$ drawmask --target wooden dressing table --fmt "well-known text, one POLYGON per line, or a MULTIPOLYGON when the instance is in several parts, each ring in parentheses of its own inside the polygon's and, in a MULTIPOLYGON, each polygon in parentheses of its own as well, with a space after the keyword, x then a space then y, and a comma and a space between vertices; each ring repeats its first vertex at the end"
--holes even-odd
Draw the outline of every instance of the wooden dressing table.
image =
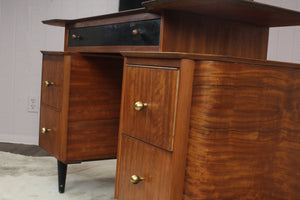
POLYGON ((300 13, 255 2, 239 0, 159 0, 143 2, 144 8, 107 15, 73 20, 46 20, 45 24, 65 27, 65 52, 51 52, 43 51, 43 70, 40 130, 40 146, 57 158, 59 173, 59 191, 64 192, 67 164, 91 160, 118 158, 115 198, 122 200, 166 200, 253 199, 300 199, 300 112, 299 108, 300 90, 300 65, 266 61, 269 27, 300 25, 300 13))

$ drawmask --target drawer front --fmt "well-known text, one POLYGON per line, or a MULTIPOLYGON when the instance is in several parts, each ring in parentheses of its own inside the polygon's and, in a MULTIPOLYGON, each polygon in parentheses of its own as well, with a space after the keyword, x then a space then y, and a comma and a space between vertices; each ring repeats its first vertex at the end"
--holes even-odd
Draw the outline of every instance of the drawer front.
POLYGON ((139 200, 143 199, 162 200, 170 199, 171 165, 171 153, 168 152, 144 143, 124 135, 123 134, 122 139, 120 161, 119 200, 139 200), (133 175, 143 180, 140 183, 138 179, 133 179, 133 175), (135 184, 130 181, 136 181, 135 184))
POLYGON ((151 144, 167 150, 172 151, 173 149, 174 125, 176 110, 177 93, 178 87, 179 70, 172 68, 160 68, 136 67, 128 66, 126 68, 123 87, 123 106, 121 132, 144 141, 151 144), (138 104, 142 104, 142 109, 139 110, 138 104))
POLYGON ((45 150, 52 155, 58 158, 59 154, 59 152, 60 146, 59 148, 60 140, 60 112, 58 112, 44 105, 41 105, 40 120, 39 141, 39 146, 45 150))
POLYGON ((51 106, 58 109, 61 109, 62 97, 62 91, 63 75, 64 59, 63 55, 44 55, 43 60, 42 80, 41 99, 41 103, 47 105, 51 106))
POLYGON ((105 25, 90 27, 76 28, 72 28, 69 30, 68 43, 68 47, 91 46, 129 46, 133 45, 142 46, 154 46, 159 45, 160 25, 160 19, 156 19, 154 20, 150 20, 124 23, 105 25))

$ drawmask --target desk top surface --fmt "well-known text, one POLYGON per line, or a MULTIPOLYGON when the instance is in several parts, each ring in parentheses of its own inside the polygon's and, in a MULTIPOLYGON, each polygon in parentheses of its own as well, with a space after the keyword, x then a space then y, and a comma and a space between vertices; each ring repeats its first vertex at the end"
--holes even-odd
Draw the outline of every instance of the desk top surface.
POLYGON ((214 61, 218 62, 218 61, 222 62, 239 63, 254 65, 259 65, 277 67, 289 68, 296 69, 300 69, 300 64, 291 63, 275 61, 264 60, 260 59, 246 58, 230 56, 223 55, 207 54, 192 53, 176 52, 145 52, 124 51, 120 53, 125 57, 132 58, 141 58, 145 59, 149 58, 164 59, 186 59, 204 61, 214 61))

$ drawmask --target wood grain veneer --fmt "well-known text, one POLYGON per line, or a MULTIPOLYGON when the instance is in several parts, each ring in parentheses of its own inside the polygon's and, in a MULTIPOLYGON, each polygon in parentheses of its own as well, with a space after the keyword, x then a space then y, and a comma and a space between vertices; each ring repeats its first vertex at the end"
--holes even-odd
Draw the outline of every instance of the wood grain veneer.
POLYGON ((172 162, 171 153, 160 149, 148 144, 132 138, 122 134, 122 139, 120 161, 117 161, 120 165, 121 170, 119 179, 122 184, 119 191, 120 200, 150 199, 170 199, 171 170, 172 162), (144 179, 141 183, 137 184, 133 184, 130 182, 130 178, 133 174, 144 177, 144 179))
POLYGON ((60 146, 61 140, 60 136, 61 130, 61 123, 60 125, 61 120, 60 116, 60 112, 57 111, 53 109, 49 108, 49 106, 41 104, 40 113, 41 111, 40 118, 40 128, 45 127, 50 128, 51 126, 51 132, 47 134, 44 134, 40 133, 39 136, 39 146, 41 147, 50 154, 58 158, 59 158, 61 154, 59 146, 60 146))
MULTIPOLYGON (((55 148, 59 148, 60 153, 59 157, 57 157, 59 161, 62 161, 67 162, 67 144, 68 130, 69 110, 69 100, 70 84, 71 70, 71 66, 72 58, 70 54, 64 54, 64 62, 63 71, 64 69, 63 76, 63 87, 62 100, 61 121, 61 132, 59 133, 60 141, 60 146, 55 148)), ((49 53, 49 55, 53 56, 54 54, 49 53)), ((62 56, 62 54, 59 55, 62 56)))
POLYGON ((162 31, 160 51, 165 52, 183 52, 207 54, 225 55, 239 57, 243 57, 259 59, 266 59, 267 54, 269 31, 268 27, 254 25, 233 21, 221 19, 189 13, 174 11, 164 11, 162 21, 162 31))
POLYGON ((188 151, 185 182, 185 199, 207 200, 212 199, 300 199, 300 185, 299 181, 300 175, 300 162, 299 158, 300 150, 300 124, 298 99, 300 98, 300 73, 299 69, 260 65, 206 61, 198 61, 195 68, 188 151))
POLYGON ((123 101, 124 105, 124 109, 120 131, 128 135, 139 139, 151 144, 170 151, 173 151, 174 133, 174 123, 176 111, 175 107, 176 105, 177 99, 179 71, 175 68, 157 68, 145 65, 137 66, 132 66, 128 65, 126 68, 126 81, 123 86, 123 91, 126 95, 123 101), (134 106, 136 101, 140 101, 149 104, 142 111, 135 111, 134 106))
POLYGON ((41 84, 41 103, 53 107, 54 109, 61 110, 62 103, 63 81, 63 71, 64 59, 62 56, 58 55, 48 56, 50 55, 45 55, 43 61, 42 83, 41 84), (45 81, 53 82, 54 85, 47 87, 44 85, 45 81))
POLYGON ((184 188, 184 174, 186 163, 187 150, 188 140, 188 135, 187 135, 189 128, 190 116, 192 95, 194 70, 195 64, 193 60, 187 59, 182 59, 181 61, 180 76, 178 94, 178 98, 176 112, 177 110, 175 129, 174 148, 172 160, 172 170, 171 191, 171 195, 170 200, 182 200, 182 196, 184 188))
POLYGON ((69 112, 69 119, 67 149, 67 156, 68 160, 78 160, 82 159, 86 160, 104 158, 112 158, 116 156, 116 152, 120 109, 121 90, 122 78, 122 67, 123 59, 119 57, 114 59, 102 57, 102 58, 87 56, 73 56, 70 83, 69 112))

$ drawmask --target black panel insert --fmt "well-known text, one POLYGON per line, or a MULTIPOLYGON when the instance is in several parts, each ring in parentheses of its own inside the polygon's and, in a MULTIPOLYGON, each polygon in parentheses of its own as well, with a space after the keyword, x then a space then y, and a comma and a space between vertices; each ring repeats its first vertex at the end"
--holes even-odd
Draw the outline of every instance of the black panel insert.
POLYGON ((90 27, 76 28, 71 28, 69 31, 68 47, 85 46, 130 46, 134 45, 141 46, 154 46, 159 45, 160 25, 160 19, 155 19, 153 20, 148 20, 142 21, 121 23, 117 24, 103 25, 90 27), (138 34, 134 35, 133 30, 138 31, 138 34))

